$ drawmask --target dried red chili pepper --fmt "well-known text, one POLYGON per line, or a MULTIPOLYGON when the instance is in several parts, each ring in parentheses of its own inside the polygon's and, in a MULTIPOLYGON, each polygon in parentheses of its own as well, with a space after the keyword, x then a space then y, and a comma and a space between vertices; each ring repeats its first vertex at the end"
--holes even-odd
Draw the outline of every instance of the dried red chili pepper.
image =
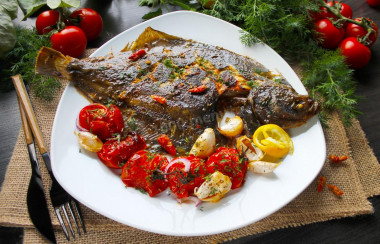
POLYGON ((168 136, 165 134, 161 134, 157 139, 159 143, 164 149, 166 151, 171 155, 174 156, 176 155, 176 149, 175 147, 168 136))
POLYGON ((145 54, 146 56, 146 51, 143 49, 142 49, 138 51, 129 56, 129 59, 133 61, 134 61, 144 56, 145 54))
POLYGON ((343 191, 340 190, 337 186, 329 184, 327 184, 327 187, 337 196, 341 196, 343 195, 343 191))
POLYGON ((158 102, 158 103, 163 104, 167 104, 167 102, 166 98, 156 95, 151 95, 151 98, 158 102))
POLYGON ((337 164, 337 163, 341 163, 341 162, 346 160, 349 158, 346 156, 339 156, 331 154, 329 156, 330 161, 337 164))
POLYGON ((326 183, 326 177, 322 176, 321 176, 318 181, 318 192, 321 192, 324 187, 326 183))
POLYGON ((194 88, 189 89, 188 91, 192 93, 200 93, 206 90, 207 88, 207 86, 206 85, 202 85, 194 88))

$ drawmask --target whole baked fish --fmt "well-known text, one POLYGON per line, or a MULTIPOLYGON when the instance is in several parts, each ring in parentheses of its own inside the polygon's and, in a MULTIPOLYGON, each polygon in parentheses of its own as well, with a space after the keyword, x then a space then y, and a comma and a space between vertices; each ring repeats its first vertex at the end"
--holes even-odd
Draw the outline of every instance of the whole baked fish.
POLYGON ((221 48, 166 34, 148 27, 137 40, 129 44, 118 54, 111 53, 103 57, 77 59, 66 56, 52 49, 44 47, 40 50, 36 63, 36 73, 71 80, 78 89, 92 101, 107 104, 112 102, 120 107, 127 122, 126 128, 139 131, 147 140, 152 142, 162 133, 168 134, 179 148, 179 152, 188 150, 197 137, 208 127, 215 128, 218 116, 226 109, 233 109, 245 119, 245 134, 252 134, 255 128, 261 124, 274 123, 286 129, 299 126, 318 113, 319 107, 316 101, 307 96, 297 94, 284 78, 273 74, 261 64, 252 59, 221 48))

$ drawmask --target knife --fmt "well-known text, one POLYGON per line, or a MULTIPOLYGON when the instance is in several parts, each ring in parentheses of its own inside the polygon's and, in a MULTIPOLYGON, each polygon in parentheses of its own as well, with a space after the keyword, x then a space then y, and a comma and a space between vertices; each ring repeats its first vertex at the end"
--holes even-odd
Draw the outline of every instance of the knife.
POLYGON ((27 195, 27 204, 29 216, 32 222, 38 231, 47 239, 52 243, 56 243, 56 239, 54 233, 46 200, 41 177, 39 165, 37 159, 35 147, 33 137, 23 108, 21 104, 19 98, 18 100, 19 108, 28 151, 32 170, 32 174, 30 180, 27 195))

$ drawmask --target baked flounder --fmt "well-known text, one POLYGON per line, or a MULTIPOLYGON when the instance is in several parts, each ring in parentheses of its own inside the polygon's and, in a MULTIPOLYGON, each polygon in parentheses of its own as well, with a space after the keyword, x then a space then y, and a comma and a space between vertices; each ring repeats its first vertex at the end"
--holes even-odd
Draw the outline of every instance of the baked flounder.
POLYGON ((261 64, 252 59, 215 46, 184 39, 161 32, 148 27, 135 41, 129 44, 118 54, 111 53, 105 56, 80 59, 71 58, 47 47, 41 48, 36 61, 36 74, 52 76, 71 80, 78 89, 93 102, 108 104, 112 102, 121 108, 126 121, 125 130, 136 130, 150 142, 154 142, 158 135, 165 133, 172 139, 180 153, 188 150, 197 137, 207 127, 216 128, 217 116, 221 116, 226 108, 235 110, 245 121, 245 133, 251 135, 256 127, 262 124, 273 123, 286 129, 302 125, 311 117, 318 113, 319 107, 316 101, 307 96, 298 94, 281 76, 273 74, 261 64))

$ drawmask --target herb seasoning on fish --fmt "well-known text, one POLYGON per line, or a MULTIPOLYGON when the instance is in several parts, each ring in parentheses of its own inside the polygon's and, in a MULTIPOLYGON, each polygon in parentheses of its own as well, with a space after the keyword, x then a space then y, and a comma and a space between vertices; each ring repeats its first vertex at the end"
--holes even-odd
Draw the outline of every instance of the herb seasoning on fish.
MULTIPOLYGON (((148 27, 135 41, 127 45, 120 53, 107 55, 103 57, 93 57, 80 60, 66 56, 54 50, 45 47, 41 49, 36 61, 36 73, 71 80, 79 90, 94 102, 107 103, 111 100, 120 108, 125 118, 130 119, 133 115, 134 126, 139 128, 141 134, 148 143, 155 143, 158 136, 165 131, 176 146, 180 154, 188 151, 198 136, 203 132, 204 128, 215 128, 217 123, 216 119, 227 107, 237 112, 244 120, 244 134, 251 135, 256 127, 262 124, 273 123, 285 129, 300 126, 319 111, 319 104, 308 96, 298 94, 287 83, 283 77, 275 76, 261 64, 252 59, 215 46, 184 39, 161 32, 148 27)), ((229 140, 217 133, 218 141, 227 145, 229 140)))

